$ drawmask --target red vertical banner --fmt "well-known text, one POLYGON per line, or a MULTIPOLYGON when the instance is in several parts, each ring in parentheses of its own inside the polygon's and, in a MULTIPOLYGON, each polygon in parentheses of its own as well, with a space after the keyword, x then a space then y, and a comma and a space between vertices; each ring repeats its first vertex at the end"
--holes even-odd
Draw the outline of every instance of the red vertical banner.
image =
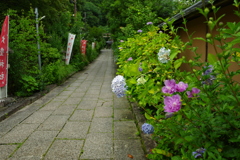
POLYGON ((7 75, 8 73, 7 71, 8 67, 7 69, 8 59, 8 42, 9 26, 9 16, 6 16, 5 20, 3 24, 0 38, 0 87, 4 87, 7 83, 7 75))
POLYGON ((87 40, 81 40, 81 42, 80 49, 82 54, 85 55, 86 55, 86 50, 87 40))

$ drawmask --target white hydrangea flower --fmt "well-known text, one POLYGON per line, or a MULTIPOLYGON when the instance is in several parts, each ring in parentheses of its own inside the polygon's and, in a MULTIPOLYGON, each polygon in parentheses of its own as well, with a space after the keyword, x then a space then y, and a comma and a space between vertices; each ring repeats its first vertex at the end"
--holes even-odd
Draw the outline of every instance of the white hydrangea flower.
POLYGON ((171 59, 169 57, 170 53, 170 49, 165 49, 167 48, 163 47, 159 50, 158 56, 158 60, 162 63, 166 63, 171 59))
POLYGON ((137 85, 144 84, 146 83, 146 79, 145 81, 144 77, 141 77, 137 79, 137 85))
POLYGON ((127 91, 126 81, 125 83, 125 78, 123 76, 119 75, 115 77, 112 81, 111 87, 113 92, 115 93, 118 98, 123 97, 125 94, 126 89, 127 91))

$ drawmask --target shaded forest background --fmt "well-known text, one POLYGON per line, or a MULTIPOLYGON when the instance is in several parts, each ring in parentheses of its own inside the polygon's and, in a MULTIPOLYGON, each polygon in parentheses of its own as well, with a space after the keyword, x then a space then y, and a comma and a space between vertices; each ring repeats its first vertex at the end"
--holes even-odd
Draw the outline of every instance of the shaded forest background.
POLYGON ((9 95, 24 96, 29 96, 36 92, 44 89, 46 85, 55 83, 59 84, 71 74, 82 69, 96 58, 100 52, 101 48, 105 48, 105 41, 111 38, 115 41, 122 38, 123 39, 131 36, 132 32, 142 28, 148 22, 152 22, 157 25, 162 22, 161 18, 165 18, 170 17, 199 0, 175 0, 171 1, 167 0, 53 0, 0 0, 0 24, 2 24, 6 15, 10 15, 10 22, 9 45, 10 48, 9 61, 10 66, 9 71, 8 91, 9 95), (64 60, 67 45, 68 33, 72 33, 76 35, 71 58, 70 65, 65 65, 64 60), (85 38, 88 41, 86 57, 80 54, 80 41, 85 38), (39 33, 38 37, 36 33, 36 19, 35 8, 38 8, 39 33), (41 51, 41 63, 42 69, 39 71, 38 60, 38 52, 41 51), (41 49, 37 50, 37 42, 40 43, 41 49), (104 37, 105 33, 110 33, 111 37, 104 37), (93 50, 92 43, 96 43, 96 46, 93 50), (46 18, 42 19, 43 15, 46 18))

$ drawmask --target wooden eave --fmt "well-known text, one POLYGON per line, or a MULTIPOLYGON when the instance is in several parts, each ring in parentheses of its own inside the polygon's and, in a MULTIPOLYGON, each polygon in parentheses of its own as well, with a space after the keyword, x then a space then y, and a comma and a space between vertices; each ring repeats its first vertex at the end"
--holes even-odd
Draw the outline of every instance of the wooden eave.
MULTIPOLYGON (((200 8, 202 9, 206 7, 208 7, 211 13, 211 4, 208 2, 211 0, 205 0, 205 5, 204 7, 204 3, 201 1, 198 2, 182 11, 182 14, 179 13, 169 19, 171 20, 175 19, 174 23, 173 24, 175 25, 182 24, 184 18, 188 21, 196 18, 202 16, 202 14, 200 14, 198 9, 196 8, 200 8)), ((214 2, 214 6, 219 7, 224 7, 228 5, 232 5, 233 4, 233 0, 215 0, 214 2)), ((160 27, 164 24, 162 23, 158 26, 160 27)))

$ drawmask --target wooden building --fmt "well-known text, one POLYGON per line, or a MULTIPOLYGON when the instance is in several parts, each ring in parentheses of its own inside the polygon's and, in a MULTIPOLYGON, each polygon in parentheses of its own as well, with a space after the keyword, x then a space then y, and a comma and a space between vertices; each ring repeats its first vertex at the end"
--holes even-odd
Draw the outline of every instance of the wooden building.
MULTIPOLYGON (((190 36, 193 32, 193 37, 191 38, 200 37, 205 38, 207 33, 209 32, 208 23, 207 25, 207 20, 203 15, 198 12, 200 11, 196 9, 199 8, 205 8, 205 7, 209 8, 210 12, 209 11, 208 17, 214 17, 212 11, 212 7, 209 2, 209 0, 205 0, 204 3, 201 1, 188 8, 183 11, 184 15, 184 17, 187 21, 187 25, 188 33, 190 36)), ((225 15, 220 21, 224 23, 225 24, 228 22, 238 22, 240 21, 240 17, 237 16, 233 13, 238 10, 237 9, 233 4, 233 0, 215 0, 214 4, 217 8, 220 7, 219 11, 217 13, 217 17, 221 16, 221 15, 225 14, 225 15)), ((198 47, 197 52, 197 53, 201 54, 201 61, 206 62, 208 61, 208 53, 215 54, 216 56, 216 52, 211 44, 204 42, 205 41, 195 39, 194 41, 193 39, 193 47, 198 47)), ((173 17, 170 19, 175 19, 174 26, 177 27, 184 27, 183 23, 183 19, 181 14, 178 14, 173 17)), ((187 34, 184 30, 180 29, 179 28, 178 33, 184 43, 189 41, 187 34)), ((188 59, 193 59, 194 55, 192 51, 188 50, 184 51, 186 52, 180 54, 180 56, 184 56, 188 59)), ((240 66, 233 62, 229 68, 230 71, 235 71, 240 69, 240 66)), ((189 68, 188 64, 183 64, 181 67, 182 70, 190 71, 190 66, 189 68)), ((240 75, 239 75, 232 78, 236 81, 240 83, 240 75)), ((215 32, 211 35, 217 34, 217 31, 213 31, 215 32)))

